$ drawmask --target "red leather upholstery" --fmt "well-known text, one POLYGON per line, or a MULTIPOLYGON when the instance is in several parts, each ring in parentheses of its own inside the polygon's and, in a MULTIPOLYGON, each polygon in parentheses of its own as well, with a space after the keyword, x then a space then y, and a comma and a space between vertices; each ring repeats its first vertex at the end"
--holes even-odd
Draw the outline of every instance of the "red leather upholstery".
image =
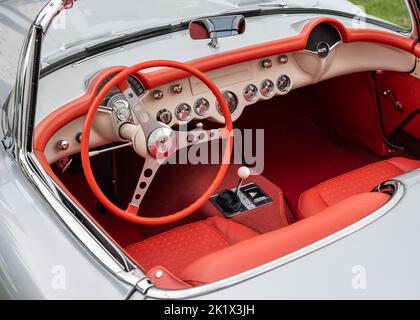
POLYGON ((306 218, 315 215, 326 208, 354 195, 365 192, 369 192, 379 184, 402 174, 420 167, 420 161, 413 160, 405 158, 398 157, 372 164, 329 180, 322 183, 317 186, 306 191, 301 196, 299 202, 299 212, 300 218, 306 218))
POLYGON ((206 255, 229 246, 258 235, 256 232, 244 226, 224 218, 219 217, 215 217, 207 220, 189 224, 134 244, 124 250, 147 271, 157 266, 170 270, 173 275, 177 276, 192 262, 206 255))
POLYGON ((263 234, 227 247, 204 256, 191 264, 180 274, 180 278, 187 283, 194 286, 206 284, 226 278, 256 267, 286 255, 311 244, 336 232, 364 218, 382 206, 389 200, 390 196, 382 193, 362 193, 347 199, 327 208, 315 216, 302 220, 283 228, 263 234))

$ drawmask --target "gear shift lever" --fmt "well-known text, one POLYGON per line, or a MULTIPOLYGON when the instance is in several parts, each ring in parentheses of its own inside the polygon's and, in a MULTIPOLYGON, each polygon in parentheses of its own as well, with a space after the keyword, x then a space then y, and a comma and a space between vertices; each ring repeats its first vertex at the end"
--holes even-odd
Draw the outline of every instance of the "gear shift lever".
POLYGON ((239 178, 238 184, 236 190, 236 195, 240 194, 239 193, 240 188, 244 180, 245 180, 249 177, 251 173, 249 168, 244 166, 243 166, 238 169, 237 174, 239 178))
POLYGON ((241 186, 243 181, 249 177, 250 173, 250 169, 246 167, 241 167, 238 171, 238 175, 239 179, 237 187, 235 192, 229 189, 225 190, 218 195, 216 200, 218 204, 225 212, 232 213, 236 213, 240 211, 242 206, 242 203, 238 195, 241 186))

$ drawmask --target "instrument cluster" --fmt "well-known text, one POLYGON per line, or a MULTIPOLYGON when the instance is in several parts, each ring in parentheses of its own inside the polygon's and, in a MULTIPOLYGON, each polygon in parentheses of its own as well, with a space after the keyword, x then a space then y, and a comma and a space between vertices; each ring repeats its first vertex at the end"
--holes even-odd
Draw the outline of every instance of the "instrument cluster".
MULTIPOLYGON (((260 100, 266 100, 278 95, 287 94, 293 87, 291 76, 291 66, 287 66, 290 62, 288 55, 282 55, 252 61, 209 72, 207 74, 220 88, 229 108, 233 121, 239 117, 245 106, 255 103, 260 100)), ((210 90, 201 83, 194 76, 154 89, 150 94, 145 96, 144 104, 152 114, 156 116, 157 120, 171 126, 177 124, 183 124, 195 119, 208 119, 223 122, 224 118, 218 102, 210 90)))

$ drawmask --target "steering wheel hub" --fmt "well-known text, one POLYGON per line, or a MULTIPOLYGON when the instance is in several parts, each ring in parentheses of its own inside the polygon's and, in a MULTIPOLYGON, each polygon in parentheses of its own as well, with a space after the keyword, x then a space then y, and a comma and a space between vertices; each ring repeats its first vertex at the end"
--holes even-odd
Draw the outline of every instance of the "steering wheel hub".
POLYGON ((151 132, 147 140, 147 145, 149 153, 153 158, 158 159, 165 159, 171 155, 172 153, 176 151, 177 144, 177 140, 175 132, 171 129, 166 127, 160 127, 151 132))

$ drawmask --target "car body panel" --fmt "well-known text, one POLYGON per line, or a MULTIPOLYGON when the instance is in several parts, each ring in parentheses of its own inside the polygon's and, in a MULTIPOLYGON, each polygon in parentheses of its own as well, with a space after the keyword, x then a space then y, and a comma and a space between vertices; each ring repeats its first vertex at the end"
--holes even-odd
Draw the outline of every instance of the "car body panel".
POLYGON ((55 213, 35 191, 31 185, 24 177, 13 159, 0 147, 0 299, 10 298, 29 299, 68 299, 72 298, 85 299, 101 298, 106 299, 124 299, 131 291, 133 287, 123 283, 100 265, 75 237, 69 231, 55 213))
MULTIPOLYGON (((420 266, 420 257, 416 251, 419 239, 420 217, 417 212, 420 189, 420 171, 416 171, 399 178, 404 186, 404 194, 400 202, 387 213, 363 228, 316 250, 290 260, 274 269, 236 284, 194 297, 207 299, 258 298, 292 299, 349 298, 353 299, 400 298, 420 298, 418 270, 420 266), (367 284, 365 289, 355 289, 352 285, 355 278, 355 267, 365 267, 367 284)), ((143 299, 143 294, 137 291, 132 295, 134 288, 106 269, 65 225, 48 203, 37 191, 11 155, 0 145, 0 298, 17 299, 124 299, 128 298, 143 299)), ((38 106, 36 123, 43 119, 48 113, 85 92, 85 80, 92 73, 110 65, 131 64, 144 60, 163 58, 186 61, 216 53, 203 41, 190 41, 185 30, 127 46, 122 50, 74 65, 67 66, 42 78, 39 84, 38 106), (140 56, 131 53, 142 48, 140 56), (166 50, 169 46, 175 50, 166 50)), ((221 52, 265 41, 292 36, 300 32, 305 22, 318 15, 295 15, 277 19, 270 17, 250 19, 248 23, 255 32, 241 37, 220 40, 221 52), (278 34, 269 27, 278 24, 278 34)), ((3 80, 0 98, 1 103, 12 84, 9 78, 7 82, 3 80)), ((148 289, 149 298, 157 298, 161 292, 152 287, 148 289)), ((339 18, 347 26, 351 26, 352 19, 339 18)), ((13 72, 3 67, 0 80, 5 78, 4 74, 13 72)))

